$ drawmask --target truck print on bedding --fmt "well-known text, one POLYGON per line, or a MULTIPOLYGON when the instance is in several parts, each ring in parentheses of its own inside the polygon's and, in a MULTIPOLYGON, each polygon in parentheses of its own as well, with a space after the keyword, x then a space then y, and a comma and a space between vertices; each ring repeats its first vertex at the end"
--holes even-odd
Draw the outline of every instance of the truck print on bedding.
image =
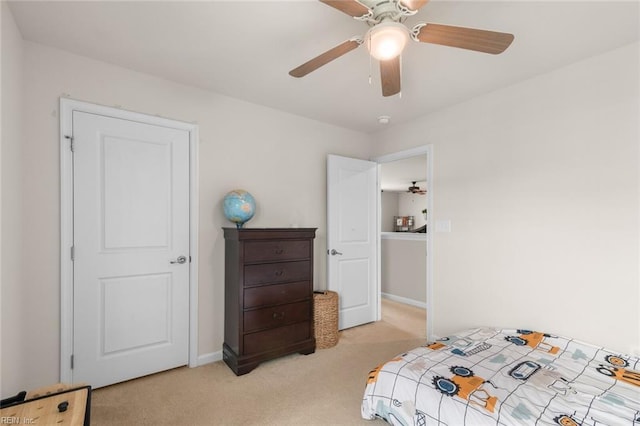
POLYGON ((374 369, 367 379, 361 409, 362 417, 366 419, 381 418, 394 425, 519 425, 617 425, 640 426, 640 359, 567 338, 536 331, 480 328, 466 331, 431 342, 400 355, 374 369))

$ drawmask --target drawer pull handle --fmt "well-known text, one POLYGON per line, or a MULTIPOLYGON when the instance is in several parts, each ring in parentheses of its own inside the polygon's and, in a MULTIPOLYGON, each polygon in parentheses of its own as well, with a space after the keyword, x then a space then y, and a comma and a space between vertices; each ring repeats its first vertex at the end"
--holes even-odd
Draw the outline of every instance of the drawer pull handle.
POLYGON ((275 312, 273 314, 273 319, 278 319, 283 320, 285 316, 285 312, 282 312, 278 314, 279 313, 275 312))
POLYGON ((284 271, 283 270, 279 270, 275 271, 275 277, 280 277, 284 275, 284 271))
POLYGON ((284 249, 280 248, 279 248, 275 250, 275 253, 279 255, 284 253, 284 249))

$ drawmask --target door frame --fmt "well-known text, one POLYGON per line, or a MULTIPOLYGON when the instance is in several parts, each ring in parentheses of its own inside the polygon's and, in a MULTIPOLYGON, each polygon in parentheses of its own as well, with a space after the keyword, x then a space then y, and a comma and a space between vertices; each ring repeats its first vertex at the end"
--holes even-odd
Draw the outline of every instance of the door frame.
POLYGON ((427 181, 426 185, 427 207, 428 212, 427 219, 426 248, 426 323, 427 340, 434 340, 435 337, 433 333, 434 327, 433 280, 434 275, 433 248, 433 237, 434 227, 432 226, 433 208, 433 145, 429 144, 414 148, 393 153, 377 157, 372 160, 378 162, 378 190, 377 194, 378 198, 377 245, 378 267, 377 276, 378 300, 378 320, 381 320, 381 264, 382 266, 381 256, 381 168, 380 164, 422 155, 426 155, 427 181))
POLYGON ((60 320, 60 382, 72 383, 71 359, 73 352, 73 270, 72 252, 73 240, 73 158, 71 148, 73 124, 73 112, 78 111, 188 131, 189 135, 189 234, 190 242, 189 253, 191 260, 189 266, 189 344, 188 352, 189 367, 196 367, 198 363, 198 224, 199 217, 198 186, 198 125, 91 103, 60 97, 59 107, 60 115, 60 132, 59 136, 60 152, 60 320))

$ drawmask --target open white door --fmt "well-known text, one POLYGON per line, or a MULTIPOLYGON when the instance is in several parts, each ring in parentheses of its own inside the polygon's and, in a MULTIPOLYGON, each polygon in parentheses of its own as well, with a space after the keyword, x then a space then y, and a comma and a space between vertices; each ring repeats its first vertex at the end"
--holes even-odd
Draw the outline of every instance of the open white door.
POLYGON ((99 387, 187 364, 189 349, 189 131, 88 113, 73 111, 74 177, 73 348, 72 380, 99 387))
POLYGON ((328 289, 339 294, 339 329, 345 329, 377 320, 377 163, 358 159, 329 155, 327 161, 327 202, 328 206, 327 221, 328 289))

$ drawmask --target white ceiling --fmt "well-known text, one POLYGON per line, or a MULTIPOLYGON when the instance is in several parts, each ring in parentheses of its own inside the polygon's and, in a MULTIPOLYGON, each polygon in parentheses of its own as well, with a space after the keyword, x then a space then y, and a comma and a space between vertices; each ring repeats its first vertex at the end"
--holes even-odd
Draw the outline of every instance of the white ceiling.
POLYGON ((367 32, 367 25, 317 1, 153 1, 111 1, 11 1, 10 7, 24 38, 110 63, 358 131, 373 132, 381 129, 376 117, 389 114, 393 125, 574 62, 638 40, 638 1, 467 1, 433 0, 405 22, 410 27, 419 22, 432 22, 509 32, 515 35, 515 41, 505 53, 496 56, 447 47, 411 42, 402 58, 403 97, 382 98, 377 63, 371 64, 372 84, 368 83, 370 60, 363 46, 301 79, 290 78, 288 71, 347 39, 367 32))
POLYGON ((399 160, 383 163, 380 166, 381 190, 389 192, 406 192, 414 180, 421 189, 426 189, 427 167, 427 156, 425 154, 399 160))

